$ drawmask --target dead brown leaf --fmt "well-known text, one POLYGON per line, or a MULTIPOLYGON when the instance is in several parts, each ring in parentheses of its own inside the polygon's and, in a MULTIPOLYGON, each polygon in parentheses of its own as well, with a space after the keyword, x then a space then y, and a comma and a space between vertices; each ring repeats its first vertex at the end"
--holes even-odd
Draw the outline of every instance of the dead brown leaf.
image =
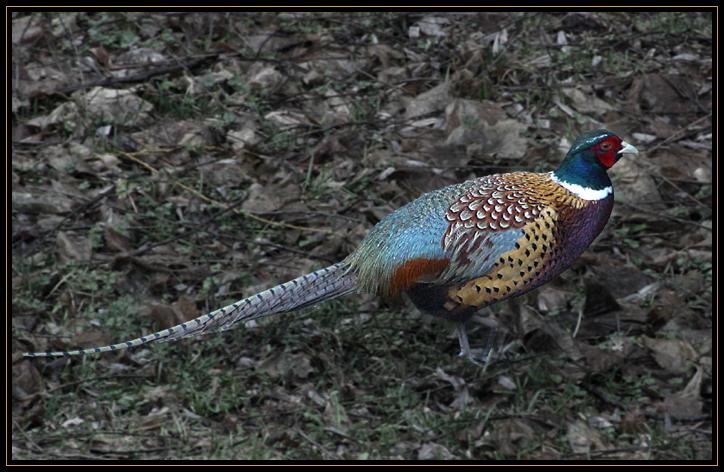
POLYGON ((536 441, 536 434, 534 428, 524 419, 510 418, 495 422, 493 426, 494 428, 491 439, 497 450, 504 455, 508 457, 516 457, 518 451, 526 447, 532 442, 536 441))
POLYGON ((417 454, 417 460, 451 460, 456 458, 446 447, 436 443, 425 443, 418 449, 417 454))
POLYGON ((658 339, 645 336, 642 339, 644 345, 652 351, 654 358, 658 364, 669 372, 675 374, 679 374, 687 371, 698 357, 696 350, 687 342, 679 340, 658 339))
POLYGON ((296 353, 291 353, 287 351, 274 351, 259 364, 258 368, 274 378, 287 378, 306 379, 314 370, 310 358, 305 354, 300 352, 296 353))
POLYGON ((416 118, 438 112, 443 111, 450 101, 450 82, 444 82, 424 92, 409 100, 406 105, 405 118, 410 119, 416 118))
POLYGON ((686 77, 679 75, 665 75, 654 73, 635 78, 643 83, 640 96, 642 108, 652 113, 673 114, 690 112, 692 108, 691 102, 689 97, 693 96, 693 91, 690 82, 686 77))
POLYGON ((652 211, 664 209, 664 205, 656 183, 653 179, 649 170, 651 165, 642 164, 636 159, 631 159, 623 158, 617 163, 613 177, 616 187, 615 199, 623 202, 638 206, 643 206, 652 211))
POLYGON ((601 116, 614 108, 606 102, 599 98, 590 90, 583 90, 580 88, 563 88, 562 92, 571 102, 574 109, 581 113, 588 114, 593 114, 599 116, 601 116))
POLYGON ((622 419, 619 426, 622 432, 633 435, 650 432, 650 428, 647 423, 645 415, 639 410, 629 410, 622 419))
POLYGON ((125 252, 129 251, 132 247, 131 241, 129 238, 113 228, 113 227, 107 225, 104 228, 104 238, 106 245, 111 251, 118 252, 125 252))
POLYGON ((435 372, 437 377, 451 384, 455 391, 455 398, 449 406, 455 410, 463 411, 467 405, 473 401, 469 392, 469 390, 464 379, 460 377, 450 375, 446 373, 440 368, 438 367, 435 372))
POLYGON ((80 108, 105 122, 124 125, 140 125, 147 122, 154 107, 151 103, 134 94, 132 90, 95 87, 84 93, 76 94, 80 108))
POLYGON ((113 338, 105 331, 100 329, 89 329, 76 334, 69 342, 69 346, 76 346, 82 348, 101 346, 105 346, 113 342, 113 338))
POLYGON ((515 120, 507 118, 505 111, 497 104, 490 102, 481 102, 459 99, 451 103, 445 110, 445 123, 444 127, 447 133, 446 143, 450 145, 462 145, 468 147, 468 154, 475 154, 484 156, 493 155, 499 158, 505 158, 515 159, 523 157, 528 146, 526 140, 520 135, 527 127, 523 124, 515 120))
POLYGON ((18 18, 12 20, 12 44, 19 44, 32 43, 41 37, 45 32, 45 26, 42 21, 41 17, 33 15, 29 15, 18 18))
POLYGON ((45 389, 43 378, 33 363, 28 360, 24 360, 13 365, 13 398, 21 401, 26 400, 33 395, 41 392, 45 389))
POLYGON ((704 378, 703 369, 697 368, 696 372, 683 390, 668 397, 659 404, 659 408, 668 414, 675 418, 690 418, 700 416, 703 412, 704 402, 701 393, 701 386, 704 378))
POLYGON ((86 236, 75 233, 61 231, 57 233, 56 241, 58 253, 61 259, 65 261, 90 261, 92 256, 92 249, 90 239, 86 236))
POLYGON ((49 213, 52 214, 62 214, 70 211, 73 204, 71 200, 62 196, 50 195, 44 192, 36 193, 34 189, 25 189, 33 191, 13 191, 11 195, 11 202, 13 210, 26 213, 35 214, 49 213))
POLYGON ((581 420, 576 420, 568 424, 567 431, 567 437, 569 445, 575 454, 580 454, 587 455, 594 451, 606 450, 611 448, 610 442, 602 433, 591 427, 585 422, 581 420))
POLYGON ((265 213, 274 211, 282 207, 283 203, 279 190, 270 186, 264 186, 258 183, 254 183, 249 188, 248 197, 242 205, 242 210, 253 213, 265 213))

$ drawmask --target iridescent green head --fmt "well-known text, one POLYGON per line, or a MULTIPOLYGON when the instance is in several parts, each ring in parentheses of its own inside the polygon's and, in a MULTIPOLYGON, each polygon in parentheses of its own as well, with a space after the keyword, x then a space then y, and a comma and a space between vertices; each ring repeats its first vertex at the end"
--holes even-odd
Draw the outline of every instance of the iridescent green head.
POLYGON ((625 154, 638 154, 638 150, 610 131, 603 128, 580 135, 573 144, 559 168, 554 172, 554 176, 558 181, 594 191, 601 191, 611 187, 611 182, 606 172, 625 154))

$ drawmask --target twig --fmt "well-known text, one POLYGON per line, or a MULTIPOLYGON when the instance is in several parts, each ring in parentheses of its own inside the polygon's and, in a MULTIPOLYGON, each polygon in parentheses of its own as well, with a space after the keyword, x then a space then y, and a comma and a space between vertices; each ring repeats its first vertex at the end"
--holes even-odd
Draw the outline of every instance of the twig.
MULTIPOLYGON (((678 191, 684 194, 692 201, 697 205, 706 208, 710 207, 697 199, 692 195, 684 190, 678 185, 662 174, 658 169, 653 173, 655 173, 656 177, 660 178, 667 183, 673 187, 678 191)), ((698 183, 701 184, 701 182, 698 183)))
POLYGON ((326 448, 322 445, 306 434, 300 429, 296 427, 295 432, 311 444, 320 450, 323 455, 327 456, 338 457, 331 452, 326 448))
MULTIPOLYGON (((331 230, 321 228, 307 227, 266 219, 250 212, 235 208, 230 209, 240 215, 273 226, 284 227, 301 231, 322 233, 325 234, 334 234, 331 230)), ((230 205, 213 199, 190 187, 173 179, 173 183, 202 200, 229 210, 230 205)), ((154 175, 160 172, 149 164, 141 160, 129 153, 120 153, 119 155, 128 159, 140 165, 154 175)))
POLYGON ((141 247, 122 256, 136 257, 144 254, 155 247, 166 245, 181 239, 192 233, 197 232, 203 228, 208 227, 211 223, 215 221, 220 217, 229 212, 234 210, 237 205, 242 202, 239 198, 237 201, 230 204, 220 212, 213 215, 204 221, 185 230, 174 236, 158 242, 150 244, 146 244, 141 247))
MULTIPOLYGON (((67 95, 76 91, 98 86, 105 87, 120 84, 134 83, 143 82, 156 76, 194 68, 208 60, 215 59, 219 57, 221 53, 213 53, 195 59, 184 61, 170 65, 164 65, 148 71, 125 77, 111 77, 68 86, 53 91, 47 94, 52 95, 56 94, 63 95, 67 95)), ((38 90, 36 95, 43 94, 42 90, 38 90)))
POLYGON ((684 135, 689 128, 702 122, 713 117, 711 112, 706 115, 697 119, 681 128, 675 132, 670 136, 661 142, 645 150, 648 154, 652 153, 659 148, 669 143, 678 139, 684 135))
POLYGON ((261 246, 268 246, 303 256, 310 259, 315 259, 323 261, 329 263, 334 263, 335 260, 322 256, 318 256, 310 253, 285 246, 268 241, 255 241, 254 243, 261 246))
POLYGON ((70 212, 65 216, 52 228, 42 233, 40 237, 34 240, 27 251, 32 254, 38 245, 45 240, 46 237, 57 232, 69 220, 81 215, 93 207, 104 198, 115 191, 116 185, 112 183, 109 187, 103 190, 97 195, 95 197, 88 201, 78 208, 70 212))
MULTIPOLYGON (((670 416, 669 419, 671 422, 688 423, 695 423, 709 421, 713 419, 711 415, 699 415, 701 416, 681 417, 676 417, 670 416)), ((648 412, 643 415, 650 419, 664 421, 665 419, 664 415, 660 415, 653 413, 648 412)))
POLYGON ((619 401, 612 398, 608 395, 597 388, 585 382, 580 383, 580 387, 587 391, 597 398, 605 403, 618 408, 625 411, 627 407, 619 401))
POLYGON ((149 376, 139 375, 120 375, 115 374, 111 375, 107 375, 82 379, 77 381, 71 382, 40 392, 34 393, 23 399, 25 400, 39 396, 46 396, 52 394, 52 393, 66 388, 76 386, 88 382, 99 380, 113 380, 137 378, 144 379, 149 379, 149 376))
POLYGON ((712 229, 702 224, 696 222, 675 217, 659 212, 650 211, 629 203, 623 202, 621 204, 628 207, 645 214, 653 215, 658 217, 662 217, 670 220, 699 227, 704 229, 712 233, 712 229))
POLYGON ((583 314, 583 307, 581 307, 578 311, 578 317, 576 325, 572 335, 572 339, 576 337, 579 331, 582 322, 583 314))
POLYGON ((562 457, 562 459, 577 457, 591 457, 589 458, 602 457, 608 455, 629 452, 647 451, 651 452, 653 448, 646 446, 632 446, 634 447, 622 448, 616 448, 608 449, 597 451, 592 451, 589 453, 573 453, 569 455, 562 457))

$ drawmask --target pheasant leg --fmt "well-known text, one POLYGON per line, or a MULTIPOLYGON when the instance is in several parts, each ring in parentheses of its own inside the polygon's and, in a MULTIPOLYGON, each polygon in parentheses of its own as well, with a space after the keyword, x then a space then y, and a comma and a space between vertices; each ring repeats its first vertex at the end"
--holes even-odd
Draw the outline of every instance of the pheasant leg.
POLYGON ((467 336, 465 324, 464 322, 458 322, 456 325, 456 333, 457 333, 460 346, 460 351, 458 355, 460 357, 472 357, 472 354, 470 350, 469 343, 467 336))
POLYGON ((474 364, 479 365, 470 347, 467 335, 465 322, 460 321, 456 325, 456 331, 461 349, 458 356, 465 358, 474 364))
POLYGON ((494 358, 494 354, 497 342, 498 331, 497 327, 490 327, 488 333, 483 349, 475 349, 475 353, 470 347, 465 322, 459 322, 455 325, 460 347, 459 357, 465 358, 476 364, 479 364, 478 360, 482 361, 486 365, 492 362, 494 358))

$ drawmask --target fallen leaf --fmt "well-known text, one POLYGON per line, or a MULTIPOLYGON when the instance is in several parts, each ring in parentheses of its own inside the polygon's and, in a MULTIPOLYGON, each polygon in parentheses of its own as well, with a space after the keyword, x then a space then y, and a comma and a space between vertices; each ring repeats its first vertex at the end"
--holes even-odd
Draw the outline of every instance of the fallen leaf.
POLYGON ((599 18, 599 14, 591 12, 572 12, 565 15, 561 23, 565 31, 574 33, 583 31, 588 32, 602 29, 606 27, 599 18))
POLYGON ((490 439, 495 446, 496 450, 505 456, 510 457, 516 457, 519 451, 526 448, 530 444, 535 441, 535 431, 525 419, 510 418, 495 422, 493 432, 490 439))
POLYGON ((415 23, 421 33, 428 36, 439 37, 447 36, 447 34, 444 30, 445 27, 450 24, 450 20, 444 17, 428 16, 415 23))
POLYGON ((11 203, 13 211, 34 214, 63 214, 71 211, 73 203, 69 198, 59 195, 54 195, 43 192, 36 193, 34 188, 31 192, 13 191, 11 195, 11 203))
POLYGON ((577 420, 568 424, 567 432, 566 436, 569 444, 574 453, 586 455, 593 450, 605 450, 611 447, 610 443, 602 433, 592 428, 585 422, 581 420, 577 420))
POLYGON ((283 203, 277 188, 270 186, 265 186, 255 182, 249 187, 248 196, 242 205, 242 210, 253 213, 265 213, 274 211, 282 207, 283 203))
POLYGON ((469 100, 456 100, 445 108, 445 121, 444 128, 447 133, 446 145, 468 145, 468 153, 473 152, 482 155, 494 155, 499 158, 509 158, 516 159, 524 156, 528 146, 525 138, 520 135, 528 127, 515 120, 507 118, 505 111, 497 104, 490 102, 480 102, 469 100))
POLYGON ((42 129, 46 129, 53 125, 60 124, 74 128, 77 120, 78 106, 72 102, 63 102, 55 108, 47 115, 40 115, 26 121, 26 125, 42 129))
POLYGON ((647 144, 652 142, 658 138, 654 135, 647 134, 643 133, 632 133, 632 136, 635 141, 640 143, 647 144))
POLYGON ((439 444, 433 443, 425 443, 418 449, 417 454, 417 460, 451 460, 456 458, 446 447, 439 444))
POLYGON ((700 416, 703 412, 704 400, 701 394, 704 377, 702 368, 697 368, 696 372, 683 390, 672 395, 659 404, 659 408, 675 418, 688 418, 700 416))
POLYGON ((307 378, 314 370, 311 364, 310 358, 304 353, 290 353, 286 351, 277 351, 272 353, 261 362, 258 367, 260 370, 275 378, 292 378, 302 379, 307 378))
POLYGON ((56 244, 60 258, 65 261, 90 261, 92 256, 92 249, 90 239, 84 236, 78 234, 74 234, 69 232, 59 231, 56 237, 56 244))
POLYGON ((591 91, 585 92, 579 88, 562 88, 562 93, 571 100, 574 109, 580 113, 601 115, 613 109, 613 107, 604 101, 600 99, 591 91))
POLYGON ((65 428, 69 428, 81 425, 86 421, 79 417, 75 417, 65 420, 62 424, 61 422, 61 427, 65 428))
POLYGON ((100 346, 104 346, 109 344, 114 341, 109 334, 103 330, 99 329, 88 329, 76 334, 69 342, 70 346, 81 348, 86 348, 100 346))
POLYGON ((696 359, 698 355, 695 349, 688 343, 684 341, 678 340, 657 339, 644 336, 642 339, 643 344, 652 351, 654 358, 659 366, 674 374, 678 374, 686 372, 696 359))
POLYGON ((498 378, 497 382, 501 387, 507 390, 512 391, 516 390, 517 386, 513 379, 506 375, 502 375, 498 378))
POLYGON ((31 361, 25 360, 12 365, 12 376, 13 398, 21 401, 26 400, 33 395, 41 392, 45 389, 43 378, 31 361))
POLYGON ((449 382, 453 387, 455 391, 455 398, 449 406, 456 410, 462 411, 472 400, 466 383, 463 378, 450 375, 446 373, 439 367, 436 370, 436 376, 445 381, 449 382))
POLYGON ((605 351, 595 346, 593 346, 584 342, 578 342, 577 345, 578 350, 582 353, 585 358, 585 364, 589 374, 604 372, 625 362, 626 358, 623 353, 614 351, 605 351))
MULTIPOLYGON (((599 283, 587 280, 585 288, 585 302, 583 312, 586 317, 593 317, 615 311, 621 308, 614 297, 605 286, 599 283)), ((631 287, 626 287, 627 291, 631 287)))
POLYGON ((627 412, 623 418, 622 418, 619 426, 622 432, 633 435, 643 433, 649 432, 650 429, 647 423, 645 415, 639 410, 635 409, 627 412))
POLYGON ((692 96, 694 92, 687 78, 681 75, 664 75, 656 73, 642 75, 636 79, 641 81, 643 85, 640 96, 642 108, 646 110, 650 113, 659 114, 675 114, 691 112, 696 110, 690 99, 685 97, 692 96), (680 94, 679 90, 683 91, 685 95, 680 94))
POLYGON ((569 292, 555 287, 549 284, 537 290, 537 305, 539 310, 543 312, 551 312, 560 310, 566 306, 572 294, 569 292))
POLYGON ((493 55, 497 55, 502 51, 504 46, 508 41, 508 30, 504 28, 504 29, 500 31, 495 33, 493 37, 492 47, 492 51, 493 55))
POLYGON ((30 43, 38 39, 46 32, 42 21, 42 17, 35 15, 28 15, 12 19, 12 36, 11 40, 13 44, 25 44, 30 43))
MULTIPOLYGON (((209 125, 203 121, 195 120, 181 120, 179 121, 163 121, 152 126, 144 128, 141 131, 131 134, 130 138, 139 147, 144 147, 155 148, 166 147, 177 148, 180 142, 184 139, 187 143, 208 144, 212 142, 212 133, 209 125)), ((175 165, 180 165, 184 162, 177 161, 175 165)), ((178 152, 179 157, 186 157, 179 154, 178 152)))
POLYGON ((140 125, 147 122, 154 107, 151 103, 137 96, 130 89, 115 89, 96 87, 85 93, 80 94, 78 98, 79 106, 86 112, 105 122, 122 125, 140 125))
POLYGON ((276 126, 282 129, 303 126, 311 126, 312 124, 310 120, 301 112, 290 110, 277 110, 269 113, 264 116, 264 119, 272 123, 276 126))
POLYGON ((153 320, 158 327, 158 329, 166 329, 176 325, 177 324, 176 315, 172 307, 168 305, 160 304, 154 304, 149 307, 142 308, 142 312, 147 313, 147 316, 153 320))
POLYGON ((111 75, 118 78, 123 78, 140 73, 151 68, 155 64, 160 64, 169 61, 169 58, 160 51, 146 47, 131 46, 131 48, 123 53, 114 58, 114 66, 110 71, 111 75))
POLYGON ((107 224, 104 228, 104 238, 106 245, 111 251, 120 252, 125 252, 129 251, 132 247, 131 240, 127 237, 107 224))
POLYGON ((246 121, 243 125, 241 129, 235 130, 228 130, 226 138, 232 145, 232 149, 237 153, 246 148, 254 146, 262 140, 258 133, 258 127, 256 123, 252 121, 246 121))
POLYGON ((446 81, 425 92, 418 95, 409 101, 406 106, 405 119, 410 119, 442 111, 447 106, 451 99, 450 94, 450 82, 446 81))
POLYGON ((615 195, 616 200, 638 206, 644 206, 651 211, 664 208, 663 202, 657 185, 651 175, 650 166, 643 165, 636 159, 632 159, 624 157, 617 162, 616 167, 616 172, 613 177, 616 190, 615 195))
POLYGON ((284 77, 274 66, 266 66, 262 63, 258 63, 252 65, 247 82, 251 88, 267 92, 274 90, 283 81, 284 77))

